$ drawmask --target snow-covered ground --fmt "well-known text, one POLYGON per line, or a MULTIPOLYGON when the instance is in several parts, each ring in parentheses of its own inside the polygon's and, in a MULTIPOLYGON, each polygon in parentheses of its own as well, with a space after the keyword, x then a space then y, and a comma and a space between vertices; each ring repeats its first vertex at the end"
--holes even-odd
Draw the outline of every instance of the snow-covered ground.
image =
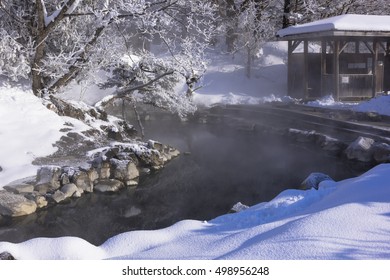
POLYGON ((0 173, 0 190, 3 185, 15 180, 36 174, 37 167, 31 164, 34 158, 49 155, 57 150, 52 145, 64 134, 59 131, 63 126, 64 122, 63 119, 53 112, 49 110, 42 104, 41 100, 33 95, 32 91, 4 86, 0 88, 0 166, 2 170, 0 173))
MULTIPOLYGON (((0 252, 7 251, 19 259, 237 259, 390 259, 390 164, 383 164, 374 168, 362 176, 338 182, 326 181, 321 183, 319 190, 286 190, 270 202, 255 205, 239 213, 221 216, 209 221, 185 220, 165 229, 150 231, 135 231, 121 234, 113 237, 100 246, 95 246, 82 239, 72 237, 50 238, 37 238, 18 244, 0 242, 0 252)), ((2 169, 0 173, 0 186, 18 178, 34 175, 36 169, 31 163, 34 157, 48 155, 54 151, 52 144, 62 136, 59 131, 63 126, 64 120, 47 109, 30 91, 2 86, 0 90, 0 165, 2 169)), ((265 56, 259 67, 254 68, 252 79, 246 78, 243 66, 231 58, 224 60, 220 57, 215 58, 205 79, 206 86, 196 94, 195 99, 200 104, 209 105, 215 103, 258 103, 267 100, 282 100, 285 94, 285 67, 283 63, 283 46, 279 43, 268 45, 264 50, 265 56)), ((384 96, 359 104, 348 104, 349 109, 369 111, 390 115, 390 96, 384 96)), ((329 98, 310 105, 317 106, 342 106, 329 98)), ((77 93, 81 100, 88 99, 88 91, 77 93)))

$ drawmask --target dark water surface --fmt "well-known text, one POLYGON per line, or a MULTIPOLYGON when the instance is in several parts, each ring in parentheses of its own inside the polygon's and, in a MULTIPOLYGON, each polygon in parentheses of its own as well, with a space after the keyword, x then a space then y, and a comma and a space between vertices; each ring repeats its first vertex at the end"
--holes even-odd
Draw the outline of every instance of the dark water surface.
POLYGON ((222 130, 223 126, 161 121, 147 124, 147 139, 152 138, 179 148, 182 152, 181 156, 168 163, 164 169, 150 175, 142 177, 137 188, 124 190, 116 194, 87 194, 78 199, 73 199, 64 204, 39 211, 29 216, 12 219, 0 217, 0 241, 19 242, 38 237, 79 236, 98 246, 111 236, 127 231, 143 229, 156 229, 168 226, 182 219, 208 220, 225 213, 238 201, 248 205, 270 200, 284 189, 297 187, 312 172, 323 172, 338 180, 355 176, 359 173, 342 160, 328 156, 316 148, 290 143, 285 138, 260 135, 250 132, 239 132, 232 129, 222 130))

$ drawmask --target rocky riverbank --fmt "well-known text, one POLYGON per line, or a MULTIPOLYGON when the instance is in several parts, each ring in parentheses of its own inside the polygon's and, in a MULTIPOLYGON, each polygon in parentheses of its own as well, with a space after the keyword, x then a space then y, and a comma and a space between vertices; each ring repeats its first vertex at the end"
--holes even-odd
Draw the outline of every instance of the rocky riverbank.
POLYGON ((141 174, 150 172, 162 168, 166 162, 179 155, 179 151, 169 146, 151 140, 147 142, 135 141, 131 143, 114 143, 110 146, 91 151, 87 154, 92 159, 88 162, 89 168, 74 166, 58 166, 48 165, 40 167, 36 177, 19 182, 4 186, 4 190, 0 191, 0 215, 16 217, 34 213, 37 209, 60 203, 66 199, 79 197, 86 193, 95 192, 116 192, 123 188, 134 187, 138 185, 138 179, 141 174))
POLYGON ((44 101, 46 107, 64 118, 65 126, 63 130, 64 136, 54 145, 58 148, 56 153, 44 158, 37 158, 33 164, 40 166, 35 176, 8 184, 0 191, 0 215, 14 217, 32 214, 38 209, 60 203, 67 199, 81 197, 84 193, 97 192, 116 192, 123 188, 137 186, 139 175, 162 168, 166 162, 179 155, 179 151, 174 148, 152 140, 146 141, 136 140, 136 130, 125 121, 110 115, 101 110, 82 103, 68 102, 52 96, 44 101))

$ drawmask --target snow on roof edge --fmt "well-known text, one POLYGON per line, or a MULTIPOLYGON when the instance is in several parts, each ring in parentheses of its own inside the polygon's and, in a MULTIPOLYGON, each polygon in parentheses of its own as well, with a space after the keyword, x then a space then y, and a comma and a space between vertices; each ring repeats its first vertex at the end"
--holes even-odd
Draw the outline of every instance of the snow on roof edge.
POLYGON ((317 32, 330 31, 360 31, 383 32, 390 32, 390 16, 380 15, 368 15, 346 14, 347 15, 342 15, 319 20, 313 22, 291 26, 287 28, 279 30, 276 34, 277 37, 283 37, 293 35, 317 32))

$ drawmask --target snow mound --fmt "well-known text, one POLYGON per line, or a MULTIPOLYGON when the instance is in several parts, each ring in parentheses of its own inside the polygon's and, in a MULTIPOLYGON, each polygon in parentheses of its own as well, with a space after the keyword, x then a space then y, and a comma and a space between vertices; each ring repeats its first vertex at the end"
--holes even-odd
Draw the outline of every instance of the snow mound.
POLYGON ((355 111, 364 112, 375 112, 381 115, 389 115, 390 117, 390 96, 386 95, 382 96, 379 96, 371 99, 365 102, 363 102, 358 105, 354 108, 355 111))
POLYGON ((45 107, 39 98, 35 97, 32 92, 16 88, 0 87, 0 143, 2 147, 0 154, 0 165, 3 170, 0 173, 0 189, 6 184, 17 179, 31 176, 36 174, 37 167, 32 165, 32 161, 36 158, 46 156, 54 153, 57 149, 52 145, 64 135, 60 131, 64 124, 63 119, 45 107))
POLYGON ((324 107, 337 109, 350 108, 353 106, 357 105, 357 103, 347 102, 343 102, 337 101, 330 95, 328 95, 314 101, 308 101, 306 105, 314 107, 324 107))

